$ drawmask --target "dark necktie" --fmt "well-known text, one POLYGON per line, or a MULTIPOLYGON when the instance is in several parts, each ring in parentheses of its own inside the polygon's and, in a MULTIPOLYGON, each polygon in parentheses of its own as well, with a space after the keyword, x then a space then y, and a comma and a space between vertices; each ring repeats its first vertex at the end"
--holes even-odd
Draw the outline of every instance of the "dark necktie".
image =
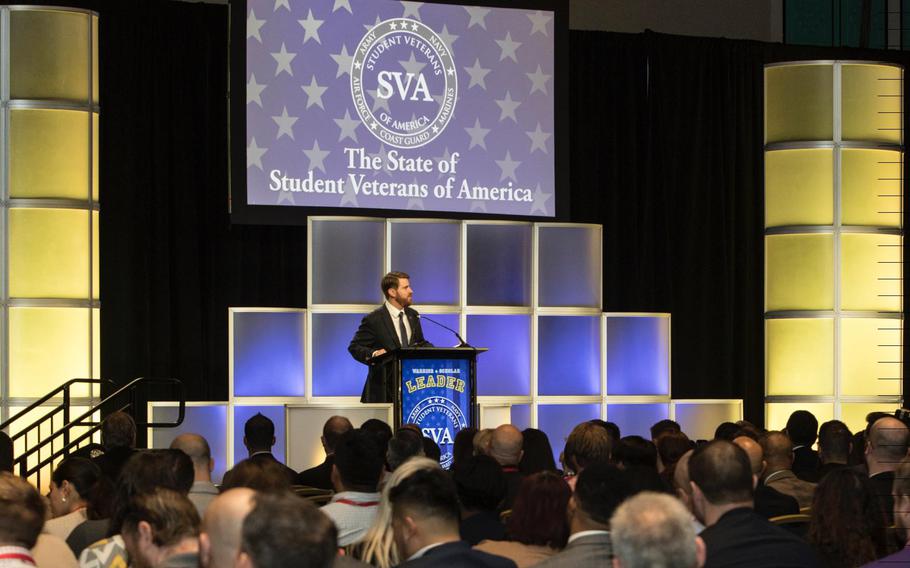
POLYGON ((399 319, 398 325, 399 329, 400 341, 402 347, 407 347, 408 343, 407 332, 405 327, 403 318, 404 314, 403 311, 399 313, 398 319, 399 319))

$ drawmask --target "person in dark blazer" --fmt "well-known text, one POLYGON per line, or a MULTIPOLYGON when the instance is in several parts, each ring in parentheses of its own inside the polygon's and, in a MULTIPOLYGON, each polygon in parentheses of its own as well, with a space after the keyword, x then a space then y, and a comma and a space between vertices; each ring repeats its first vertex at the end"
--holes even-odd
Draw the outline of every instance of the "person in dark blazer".
POLYGON ((331 477, 335 447, 343 434, 354 428, 348 418, 340 416, 332 416, 324 424, 321 440, 326 456, 323 463, 301 472, 296 477, 294 484, 328 490, 334 489, 331 477))
POLYGON ((754 491, 754 509, 757 514, 769 519, 774 517, 799 513, 800 509, 799 502, 793 497, 763 484, 761 480, 765 465, 762 446, 754 440, 746 436, 739 436, 732 442, 744 450, 748 456, 752 473, 758 481, 754 491))
POLYGON ((802 480, 815 483, 819 481, 818 470, 821 465, 818 453, 811 448, 817 439, 818 429, 818 421, 811 413, 805 410, 797 410, 792 413, 788 420, 785 431, 793 443, 793 463, 791 469, 797 478, 802 480))
POLYGON ((894 524, 894 498, 892 492, 892 488, 895 477, 895 471, 903 458, 907 456, 910 439, 910 432, 903 422, 894 417, 889 416, 876 420, 870 427, 866 441, 865 456, 869 480, 880 503, 889 525, 894 524))
POLYGON ((369 366, 369 370, 361 398, 361 402, 368 403, 393 402, 390 392, 393 368, 388 358, 381 358, 387 353, 405 346, 426 345, 421 326, 418 312, 410 307, 413 295, 408 274, 401 272, 390 272, 383 277, 381 286, 385 299, 384 304, 364 317, 349 345, 348 350, 355 360, 369 366))
MULTIPOLYGON (((298 475, 296 471, 288 467, 277 459, 272 453, 272 448, 276 442, 274 423, 267 417, 258 413, 245 422, 243 442, 249 453, 248 460, 255 463, 268 462, 274 462, 283 472, 287 480, 288 485, 293 485, 298 475)), ((230 487, 232 483, 233 468, 224 474, 222 485, 230 487)))
POLYGON ((448 473, 438 468, 418 470, 390 490, 388 496, 392 511, 394 537, 400 558, 407 559, 399 567, 416 568, 443 566, 447 568, 515 568, 515 563, 508 559, 472 549, 468 543, 459 539, 459 507, 455 484, 448 473))

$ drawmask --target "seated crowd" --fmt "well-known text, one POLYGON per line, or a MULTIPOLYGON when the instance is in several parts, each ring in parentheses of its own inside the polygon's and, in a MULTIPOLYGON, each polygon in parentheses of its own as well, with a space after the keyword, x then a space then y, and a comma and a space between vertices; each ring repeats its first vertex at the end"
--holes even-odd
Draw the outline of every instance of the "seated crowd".
POLYGON ((691 440, 675 421, 663 420, 651 427, 651 438, 625 436, 614 423, 594 420, 577 424, 566 439, 557 464, 549 439, 541 430, 504 425, 489 430, 464 429, 456 435, 452 455, 441 456, 439 447, 411 424, 394 431, 380 420, 369 420, 357 428, 345 417, 334 416, 325 423, 320 440, 327 456, 322 464, 298 473, 273 456, 274 424, 260 413, 246 422, 244 440, 249 456, 225 473, 221 486, 213 484, 214 463, 206 437, 192 432, 176 436, 169 449, 136 450, 136 423, 124 412, 109 416, 102 426, 102 445, 93 452, 78 452, 61 461, 53 472, 46 499, 27 481, 12 474, 12 443, 0 432, 0 567, 25 566, 107 568, 251 567, 506 567, 576 568, 607 566, 633 568, 876 566, 910 564, 910 460, 907 456, 910 432, 903 421, 888 414, 870 413, 866 429, 855 434, 836 419, 820 425, 806 410, 793 412, 784 431, 763 431, 746 422, 720 424, 712 440, 691 440), (447 472, 440 465, 441 457, 453 463, 447 472))

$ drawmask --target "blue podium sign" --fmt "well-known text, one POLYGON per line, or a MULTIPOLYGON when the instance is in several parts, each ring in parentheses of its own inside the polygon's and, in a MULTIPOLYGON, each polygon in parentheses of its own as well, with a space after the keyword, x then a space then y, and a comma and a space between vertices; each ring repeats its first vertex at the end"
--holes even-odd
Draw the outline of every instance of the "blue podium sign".
POLYGON ((453 461, 454 440, 457 432, 471 424, 472 410, 471 359, 460 359, 410 358, 401 360, 401 378, 400 391, 401 411, 400 418, 402 424, 417 424, 424 436, 434 440, 441 450, 440 465, 444 468, 449 468, 453 461))

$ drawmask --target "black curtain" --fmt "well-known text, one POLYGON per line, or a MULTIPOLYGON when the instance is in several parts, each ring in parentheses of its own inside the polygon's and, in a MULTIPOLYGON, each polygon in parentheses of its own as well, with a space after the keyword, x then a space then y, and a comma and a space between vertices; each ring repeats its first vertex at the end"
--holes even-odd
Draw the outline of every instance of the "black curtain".
MULTIPOLYGON (((570 32, 570 183, 572 221, 601 223, 604 227, 604 309, 612 311, 663 311, 672 313, 672 393, 675 398, 744 398, 747 419, 763 423, 763 302, 762 75, 765 62, 787 59, 873 59, 908 63, 903 53, 792 47, 719 39, 690 38, 649 33, 631 35, 597 32, 570 32)), ((174 376, 186 382, 190 400, 224 400, 227 395, 229 306, 306 306, 306 228, 231 225, 228 213, 228 9, 223 6, 142 0, 104 3, 101 8, 101 183, 102 375, 122 383, 136 376, 174 376)))

